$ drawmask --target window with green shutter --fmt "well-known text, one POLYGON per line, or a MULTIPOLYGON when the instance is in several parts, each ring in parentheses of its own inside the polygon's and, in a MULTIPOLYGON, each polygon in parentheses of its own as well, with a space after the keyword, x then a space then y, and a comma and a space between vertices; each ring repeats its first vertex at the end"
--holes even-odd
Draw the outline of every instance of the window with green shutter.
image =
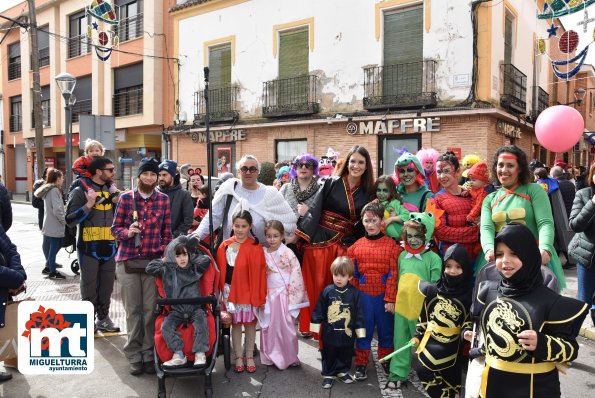
POLYGON ((279 60, 278 103, 281 106, 288 106, 308 102, 309 84, 308 74, 309 72, 309 33, 307 28, 279 33, 279 60))
POLYGON ((209 49, 209 87, 210 113, 226 112, 230 110, 232 105, 231 80, 231 44, 227 44, 223 46, 213 47, 209 49))
POLYGON ((415 7, 384 13, 384 61, 382 77, 383 81, 383 96, 397 96, 409 94, 416 94, 422 92, 423 82, 423 7, 415 7))

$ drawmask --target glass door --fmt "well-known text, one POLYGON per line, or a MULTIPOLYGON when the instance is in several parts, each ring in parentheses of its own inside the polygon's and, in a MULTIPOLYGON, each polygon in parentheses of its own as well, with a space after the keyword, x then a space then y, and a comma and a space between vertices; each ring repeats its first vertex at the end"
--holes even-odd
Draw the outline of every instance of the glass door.
POLYGON ((419 149, 421 145, 421 134, 409 134, 407 135, 389 136, 379 137, 379 150, 378 152, 381 156, 378 163, 378 175, 389 175, 394 173, 394 164, 403 152, 409 152, 415 154, 419 149))

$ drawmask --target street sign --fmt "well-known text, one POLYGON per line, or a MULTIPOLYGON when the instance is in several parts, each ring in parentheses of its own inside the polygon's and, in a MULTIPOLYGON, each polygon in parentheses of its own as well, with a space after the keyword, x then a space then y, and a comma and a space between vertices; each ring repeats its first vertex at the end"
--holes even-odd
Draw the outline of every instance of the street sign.
POLYGON ((115 150, 115 117, 106 115, 83 115, 79 115, 80 123, 80 134, 79 147, 84 150, 85 142, 88 138, 100 141, 106 150, 115 150))

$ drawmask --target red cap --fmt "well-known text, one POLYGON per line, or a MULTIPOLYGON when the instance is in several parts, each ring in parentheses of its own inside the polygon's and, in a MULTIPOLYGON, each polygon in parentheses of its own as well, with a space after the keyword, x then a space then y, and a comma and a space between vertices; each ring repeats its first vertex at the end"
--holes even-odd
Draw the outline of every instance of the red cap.
POLYGON ((483 161, 480 161, 472 166, 469 170, 468 175, 469 178, 471 178, 479 180, 485 183, 489 183, 489 177, 487 164, 483 161))

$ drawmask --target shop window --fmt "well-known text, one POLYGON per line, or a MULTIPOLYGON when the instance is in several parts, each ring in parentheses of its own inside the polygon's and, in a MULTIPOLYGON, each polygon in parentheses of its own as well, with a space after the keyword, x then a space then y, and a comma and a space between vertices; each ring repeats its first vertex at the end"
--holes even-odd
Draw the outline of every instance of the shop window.
POLYGON ((276 140, 276 162, 283 162, 288 161, 292 162, 297 156, 307 151, 307 139, 301 140, 276 140))
POLYGON ((21 77, 21 59, 20 42, 12 44, 8 46, 9 59, 8 60, 8 80, 12 80, 17 79, 21 77))

